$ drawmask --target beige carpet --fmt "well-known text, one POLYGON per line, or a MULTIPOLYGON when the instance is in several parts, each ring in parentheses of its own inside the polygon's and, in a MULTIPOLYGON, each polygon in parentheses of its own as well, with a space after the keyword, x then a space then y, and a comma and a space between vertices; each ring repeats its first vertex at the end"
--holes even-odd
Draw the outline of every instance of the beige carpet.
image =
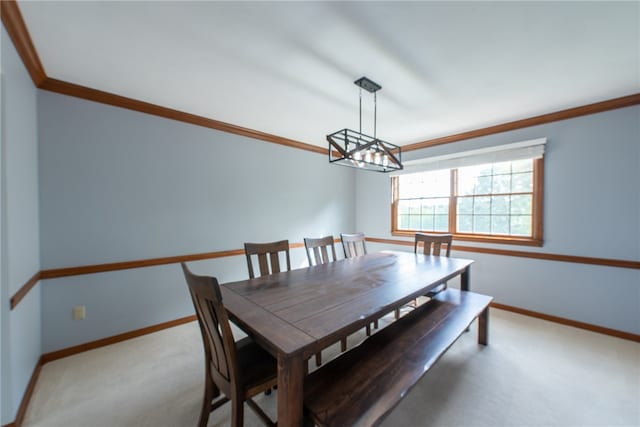
MULTIPOLYGON (((494 309, 490 317, 490 345, 484 348, 476 344, 477 327, 462 336, 436 365, 408 395, 383 423, 386 427, 399 426, 640 426, 640 344, 563 326, 494 309)), ((24 427, 63 426, 69 427, 195 426, 201 402, 203 367, 201 343, 197 323, 192 323, 49 363, 43 367, 24 422, 24 427)), ((229 408, 227 404, 212 414, 209 426, 229 426, 229 408)), ((258 397, 257 402, 275 418, 276 394, 258 397)), ((261 425, 251 410, 245 405, 245 426, 261 425)), ((361 336, 350 337, 349 345, 355 345, 361 336)), ((337 350, 333 347, 324 353, 326 359, 337 350)))

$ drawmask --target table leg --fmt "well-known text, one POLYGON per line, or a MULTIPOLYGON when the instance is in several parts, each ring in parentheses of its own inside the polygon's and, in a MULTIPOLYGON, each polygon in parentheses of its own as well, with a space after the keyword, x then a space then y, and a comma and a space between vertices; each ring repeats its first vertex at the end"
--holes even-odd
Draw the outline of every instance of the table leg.
POLYGON ((488 345, 488 333, 489 311, 489 306, 479 315, 478 322, 478 343, 482 345, 488 345))
POLYGON ((469 291, 470 289, 470 267, 468 267, 462 272, 461 277, 461 290, 464 291, 469 291))
POLYGON ((304 364, 307 362, 303 360, 302 355, 285 356, 279 353, 278 361, 278 426, 283 427, 298 427, 303 425, 303 400, 304 364))

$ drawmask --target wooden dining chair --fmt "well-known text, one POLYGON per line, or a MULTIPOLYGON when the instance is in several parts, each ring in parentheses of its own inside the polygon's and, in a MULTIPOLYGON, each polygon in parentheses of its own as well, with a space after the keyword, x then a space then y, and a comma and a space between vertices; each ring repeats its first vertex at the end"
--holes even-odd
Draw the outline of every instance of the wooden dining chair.
MULTIPOLYGON (((311 266, 329 263, 337 260, 333 236, 329 235, 321 238, 304 238, 305 249, 310 267, 311 266)), ((320 366, 322 363, 322 357, 320 352, 315 354, 316 362, 316 366, 320 366)), ((347 348, 347 341, 344 337, 341 341, 341 351, 344 352, 347 348)))
MULTIPOLYGON (((365 233, 360 232, 356 233, 341 233, 341 240, 343 248, 345 258, 353 258, 359 256, 365 255, 367 254, 365 233)), ((371 328, 369 324, 366 327, 366 335, 370 336, 371 332, 371 328)), ((378 319, 373 322, 375 329, 378 329, 378 319)))
POLYGON ((419 253, 419 247, 422 246, 422 253, 426 255, 443 256, 450 257, 453 234, 434 234, 416 233, 414 243, 414 253, 419 253), (445 253, 441 254, 444 249, 445 253))
POLYGON ((310 266, 322 264, 335 261, 337 259, 333 237, 332 235, 320 238, 304 238, 304 242, 308 261, 310 266))
POLYGON ((219 285, 216 277, 198 276, 190 271, 185 263, 180 263, 192 298, 201 332, 205 355, 205 388, 199 421, 199 427, 206 427, 211 412, 230 400, 232 407, 232 427, 239 427, 243 426, 244 410, 244 401, 268 427, 276 425, 252 399, 255 395, 272 389, 277 383, 277 360, 254 342, 251 338, 247 337, 235 342, 223 302, 219 285), (225 396, 220 396, 221 391, 225 396))
POLYGON ((259 268, 259 277, 270 274, 281 272, 280 261, 280 253, 284 251, 286 260, 286 271, 291 270, 289 247, 289 240, 266 243, 245 243, 244 246, 250 279, 255 277, 252 259, 253 254, 257 256, 259 268))
MULTIPOLYGON (((450 257, 453 235, 451 234, 436 234, 416 233, 414 241, 414 254, 422 253, 426 255, 443 256, 450 257), (420 252, 420 247, 423 250, 420 252)), ((429 296, 446 289, 447 283, 445 282, 434 291, 430 292, 429 296)), ((418 304, 417 299, 405 306, 407 306, 415 308, 418 304)), ((397 320, 400 316, 400 309, 395 309, 395 319, 397 320)))
POLYGON ((345 233, 341 234, 341 239, 345 258, 351 258, 367 254, 367 252, 364 233, 357 233, 349 234, 345 233))

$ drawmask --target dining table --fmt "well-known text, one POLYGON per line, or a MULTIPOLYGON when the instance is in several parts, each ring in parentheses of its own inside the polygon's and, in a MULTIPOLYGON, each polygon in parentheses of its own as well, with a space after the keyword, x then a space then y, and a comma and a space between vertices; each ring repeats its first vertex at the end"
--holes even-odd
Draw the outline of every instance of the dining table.
POLYGON ((275 357, 277 361, 277 408, 278 426, 303 426, 304 380, 307 373, 307 361, 310 357, 418 297, 425 295, 440 285, 460 276, 460 290, 469 290, 471 260, 394 251, 382 251, 319 265, 223 284, 221 288, 223 302, 232 321, 275 357))

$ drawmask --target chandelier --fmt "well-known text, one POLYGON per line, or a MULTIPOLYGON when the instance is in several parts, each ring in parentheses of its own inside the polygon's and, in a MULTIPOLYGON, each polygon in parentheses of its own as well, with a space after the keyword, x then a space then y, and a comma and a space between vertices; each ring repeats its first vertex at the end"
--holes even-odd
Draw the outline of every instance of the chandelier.
POLYGON ((377 92, 382 87, 364 76, 354 82, 360 88, 359 105, 359 113, 360 125, 359 132, 346 128, 327 135, 327 140, 329 144, 329 162, 361 169, 383 172, 387 172, 404 169, 401 162, 401 147, 377 138, 376 133, 377 92), (362 88, 374 95, 374 114, 373 137, 362 133, 362 88))

